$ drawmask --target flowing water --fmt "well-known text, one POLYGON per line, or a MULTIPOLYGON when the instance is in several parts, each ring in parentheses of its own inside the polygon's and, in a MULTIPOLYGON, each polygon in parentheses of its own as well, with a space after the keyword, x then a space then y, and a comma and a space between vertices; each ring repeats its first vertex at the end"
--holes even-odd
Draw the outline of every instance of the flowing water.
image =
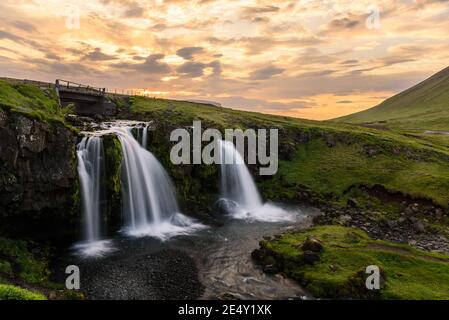
POLYGON ((294 219, 294 214, 270 203, 263 203, 262 199, 255 183, 246 165, 242 156, 230 141, 220 141, 220 148, 221 172, 221 194, 222 198, 219 201, 219 206, 221 206, 235 218, 240 219, 254 220, 271 222, 286 221, 290 221, 294 219))
POLYGON ((101 186, 102 176, 104 168, 104 159, 102 139, 99 137, 84 137, 77 147, 78 169, 80 184, 83 218, 83 233, 84 241, 76 245, 76 249, 80 251, 82 255, 89 256, 103 254, 110 251, 112 249, 109 242, 101 239, 101 211, 100 204, 102 191, 101 186))
POLYGON ((122 169, 122 193, 123 209, 125 224, 123 229, 126 234, 133 236, 152 236, 162 239, 166 239, 181 234, 189 234, 199 229, 204 228, 204 226, 181 214, 176 197, 175 189, 166 171, 152 153, 148 151, 136 140, 132 134, 132 128, 128 127, 117 127, 113 129, 121 142, 123 158, 122 169))
POLYGON ((239 205, 240 209, 245 210, 250 212, 259 209, 263 204, 262 199, 258 191, 253 179, 240 154, 234 146, 232 142, 226 141, 220 141, 220 148, 221 170, 221 190, 223 198, 234 201, 239 205))
POLYGON ((101 135, 106 134, 116 134, 121 143, 123 159, 121 176, 122 184, 122 195, 124 224, 122 230, 127 236, 138 237, 150 236, 164 241, 174 236, 190 234, 206 227, 181 213, 177 202, 175 190, 168 175, 162 166, 152 153, 146 150, 148 131, 148 125, 141 129, 136 140, 132 133, 133 126, 117 125, 106 130, 92 133, 82 139, 77 151, 78 163, 78 171, 80 179, 84 237, 83 241, 75 245, 75 249, 83 256, 100 256, 112 250, 111 241, 101 240, 101 223, 102 219, 101 200, 104 190, 101 189, 104 171, 104 153, 101 135))
POLYGON ((148 126, 145 126, 142 130, 141 146, 145 149, 147 149, 148 139, 148 126))
MULTIPOLYGON (((252 261, 251 252, 259 247, 259 241, 266 236, 272 236, 296 228, 309 227, 312 217, 319 211, 313 208, 305 207, 297 211, 294 221, 273 222, 237 220, 230 217, 223 226, 200 230, 193 235, 176 237, 164 242, 152 237, 131 238, 118 235, 113 239, 118 249, 109 255, 90 260, 80 260, 72 255, 62 262, 60 270, 65 270, 65 266, 70 264, 79 265, 81 273, 90 280, 82 283, 82 290, 88 292, 90 298, 103 299, 193 299, 217 299, 226 295, 241 299, 299 299, 310 298, 307 292, 295 282, 278 275, 267 275, 252 261), (186 292, 193 292, 192 287, 197 286, 196 276, 204 287, 203 293, 198 295, 194 294, 185 296, 186 292), (195 271, 185 267, 186 256, 193 260, 197 266, 195 271), (180 279, 175 275, 182 275, 180 279)), ((64 280, 66 275, 62 274, 64 280)))

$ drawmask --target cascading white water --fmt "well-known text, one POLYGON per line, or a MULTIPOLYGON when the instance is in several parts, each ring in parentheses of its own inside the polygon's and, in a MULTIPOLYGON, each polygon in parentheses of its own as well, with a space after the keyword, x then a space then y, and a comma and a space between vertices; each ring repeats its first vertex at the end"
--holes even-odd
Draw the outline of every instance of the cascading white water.
POLYGON ((254 181, 244 161, 243 157, 235 147, 232 142, 223 140, 219 144, 221 167, 221 189, 222 199, 220 199, 220 205, 235 218, 242 219, 256 220, 273 222, 280 221, 288 221, 294 219, 294 215, 276 206, 269 203, 264 204, 254 181))
POLYGON ((145 126, 142 130, 141 146, 145 149, 147 149, 148 139, 148 126, 145 126))
POLYGON ((195 222, 187 217, 181 214, 177 203, 175 190, 169 177, 162 166, 152 153, 146 150, 132 135, 131 128, 127 127, 115 127, 113 130, 119 138, 122 146, 123 160, 122 167, 122 187, 123 209, 125 220, 124 231, 128 234, 134 236, 152 236, 164 239, 181 234, 187 234, 195 230, 203 228, 204 226, 195 222))
POLYGON ((84 137, 77 147, 78 169, 80 184, 83 220, 84 241, 75 247, 84 255, 89 256, 101 254, 111 249, 108 241, 101 241, 101 228, 100 224, 101 216, 100 202, 101 194, 101 176, 104 169, 104 159, 102 139, 94 136, 92 137, 84 137))
POLYGON ((251 175, 241 155, 234 146, 232 142, 226 141, 220 141, 221 177, 221 190, 223 198, 236 202, 241 208, 241 209, 249 212, 254 211, 263 206, 263 202, 251 175))

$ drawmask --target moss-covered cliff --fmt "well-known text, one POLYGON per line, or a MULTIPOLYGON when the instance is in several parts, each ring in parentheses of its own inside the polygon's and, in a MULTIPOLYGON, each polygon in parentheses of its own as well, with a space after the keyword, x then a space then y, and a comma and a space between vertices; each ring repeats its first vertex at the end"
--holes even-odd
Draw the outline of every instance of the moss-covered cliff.
POLYGON ((366 198, 366 188, 383 188, 387 193, 400 194, 415 199, 425 199, 447 209, 449 205, 449 145, 424 139, 420 136, 333 123, 310 121, 241 111, 187 102, 137 97, 125 98, 115 97, 114 101, 120 106, 119 118, 154 122, 155 129, 151 133, 149 148, 156 154, 175 181, 182 199, 189 210, 197 199, 203 209, 210 205, 212 199, 217 197, 219 175, 217 168, 201 165, 185 167, 172 165, 168 158, 170 149, 175 144, 169 141, 171 130, 183 127, 190 130, 194 120, 201 120, 203 129, 212 128, 220 130, 242 128, 277 128, 279 132, 279 170, 276 175, 267 177, 257 176, 257 167, 251 167, 259 187, 265 198, 278 201, 298 202, 309 201, 316 203, 331 203, 344 206, 350 198, 357 198, 361 205, 377 202, 366 198))

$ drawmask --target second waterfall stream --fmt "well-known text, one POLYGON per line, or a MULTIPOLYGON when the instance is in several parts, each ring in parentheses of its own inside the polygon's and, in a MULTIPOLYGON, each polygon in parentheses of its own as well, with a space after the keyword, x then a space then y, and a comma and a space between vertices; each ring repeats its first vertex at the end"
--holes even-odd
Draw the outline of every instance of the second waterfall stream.
POLYGON ((286 221, 290 221, 295 219, 295 214, 270 203, 263 202, 256 185, 246 164, 243 157, 235 147, 232 142, 223 140, 219 142, 221 170, 221 198, 219 201, 224 208, 233 218, 257 221, 275 222, 286 221))

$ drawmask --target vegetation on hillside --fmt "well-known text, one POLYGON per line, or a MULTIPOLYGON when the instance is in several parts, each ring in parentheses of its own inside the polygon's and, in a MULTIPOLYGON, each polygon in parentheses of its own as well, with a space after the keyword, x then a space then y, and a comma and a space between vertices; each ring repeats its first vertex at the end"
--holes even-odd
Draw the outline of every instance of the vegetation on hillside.
POLYGON ((126 108, 123 117, 136 117, 141 120, 154 120, 158 122, 169 123, 173 126, 191 126, 194 120, 202 120, 204 129, 208 127, 223 130, 227 128, 279 128, 281 158, 278 174, 270 179, 256 179, 265 196, 274 200, 296 200, 299 191, 308 191, 316 200, 333 201, 342 205, 347 199, 346 193, 351 187, 379 185, 393 192, 398 192, 418 198, 426 198, 444 207, 449 207, 449 147, 439 140, 424 139, 420 136, 338 123, 311 121, 242 111, 195 103, 138 97, 121 100, 122 107, 126 108))
POLYGON ((55 90, 43 90, 31 84, 16 84, 10 83, 4 80, 0 80, 0 107, 8 109, 14 112, 20 113, 32 118, 47 122, 57 121, 65 124, 65 115, 72 110, 69 108, 60 108, 57 96, 55 90))
POLYGON ((413 87, 388 99, 376 107, 354 114, 336 119, 337 122, 352 123, 375 123, 390 128, 417 132, 421 132, 427 130, 434 130, 449 131, 449 67, 434 75, 428 79, 413 87))
POLYGON ((338 226, 320 226, 304 231, 287 233, 278 238, 262 241, 261 248, 253 254, 262 265, 269 266, 300 282, 315 298, 359 298, 396 299, 449 299, 449 256, 421 251, 410 247, 385 241, 373 240, 364 232, 358 229, 338 226), (365 282, 367 277, 366 268, 372 265, 379 266, 383 282, 380 291, 371 291, 366 289, 365 282), (322 246, 320 251, 311 252, 306 250, 303 245, 307 238, 320 242, 322 246))

